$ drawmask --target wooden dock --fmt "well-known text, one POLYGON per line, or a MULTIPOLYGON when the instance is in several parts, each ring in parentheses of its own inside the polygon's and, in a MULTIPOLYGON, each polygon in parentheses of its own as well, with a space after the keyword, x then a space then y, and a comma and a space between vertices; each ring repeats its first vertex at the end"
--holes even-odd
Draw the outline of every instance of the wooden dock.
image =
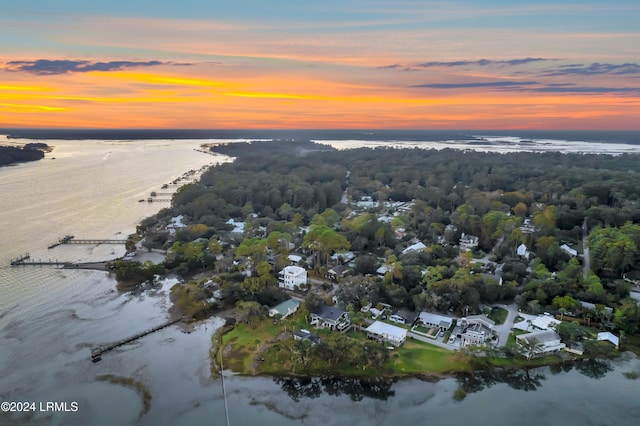
POLYGON ((48 246, 48 249, 51 249, 56 247, 62 244, 65 244, 74 238, 74 236, 72 235, 66 235, 65 237, 59 238, 57 242, 52 244, 48 246))
POLYGON ((108 269, 109 261, 86 262, 73 262, 54 260, 50 259, 46 260, 36 259, 32 259, 28 253, 15 259, 11 260, 11 266, 50 266, 61 267, 65 269, 81 269, 107 271, 108 269))
POLYGON ((108 244, 125 244, 128 240, 118 239, 69 239, 71 240, 62 241, 58 244, 89 244, 93 245, 108 244))
POLYGON ((129 343, 141 338, 147 335, 155 332, 177 323, 183 320, 182 316, 181 318, 172 320, 157 326, 121 340, 104 346, 100 346, 96 347, 91 350, 91 360, 95 363, 101 360, 103 354, 111 350, 129 343))
POLYGON ((15 259, 12 259, 10 263, 13 266, 19 265, 30 259, 30 255, 28 252, 23 255, 22 255, 15 259))
POLYGON ((57 260, 53 260, 49 259, 48 260, 32 259, 29 253, 25 253, 25 254, 15 259, 12 259, 10 263, 12 267, 13 266, 23 266, 27 265, 42 266, 63 266, 68 262, 61 262, 57 260))

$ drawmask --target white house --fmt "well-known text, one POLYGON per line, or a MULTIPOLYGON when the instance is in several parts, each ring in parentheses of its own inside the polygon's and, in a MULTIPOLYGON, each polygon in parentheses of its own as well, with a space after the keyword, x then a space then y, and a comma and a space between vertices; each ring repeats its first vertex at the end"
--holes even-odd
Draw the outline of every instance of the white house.
POLYGON ((530 333, 528 333, 516 336, 516 342, 521 346, 526 344, 526 342, 540 345, 535 354, 543 354, 557 351, 565 348, 566 346, 561 340, 560 336, 553 330, 543 330, 530 333))
POLYGON ((577 251, 574 249, 570 248, 567 244, 564 244, 560 246, 560 249, 567 253, 573 257, 577 256, 577 251))
POLYGON ((245 222, 238 222, 233 219, 229 219, 226 223, 232 226, 233 228, 230 232, 233 234, 243 234, 244 232, 245 226, 245 222))
POLYGON ((289 299, 269 309, 268 313, 270 317, 274 317, 279 314, 282 320, 283 319, 296 312, 300 306, 300 302, 294 299, 289 299))
POLYGON ((495 322, 483 315, 475 315, 462 318, 459 320, 459 324, 462 329, 461 338, 461 346, 464 347, 468 345, 485 345, 492 337, 494 333, 495 322))
POLYGON ((366 328, 367 336, 374 339, 391 344, 397 347, 401 346, 406 341, 407 330, 403 328, 379 321, 376 321, 366 328))
POLYGON ((461 237, 459 241, 460 249, 464 251, 469 251, 477 247, 479 242, 479 238, 477 236, 469 235, 462 233, 461 237))
POLYGON ((184 217, 183 215, 179 215, 171 218, 169 223, 166 228, 169 229, 182 229, 187 227, 187 225, 183 223, 184 217))
POLYGON ((532 222, 533 221, 529 218, 525 218, 527 219, 524 219, 524 223, 519 227, 520 231, 524 234, 530 234, 535 232, 536 228, 532 222))
POLYGON ((519 245, 517 249, 517 255, 526 259, 529 259, 531 254, 526 245, 524 243, 520 245, 519 245))
POLYGON ((288 266, 279 272, 278 283, 280 287, 289 290, 293 290, 307 284, 307 272, 304 268, 296 266, 288 266))
POLYGON ((402 254, 407 254, 407 253, 416 251, 417 252, 422 251, 426 249, 426 245, 422 242, 418 242, 408 247, 402 251, 402 254))
POLYGON ((545 314, 543 315, 539 315, 531 321, 531 325, 536 329, 543 330, 547 330, 553 328, 557 325, 562 323, 549 314, 545 314))

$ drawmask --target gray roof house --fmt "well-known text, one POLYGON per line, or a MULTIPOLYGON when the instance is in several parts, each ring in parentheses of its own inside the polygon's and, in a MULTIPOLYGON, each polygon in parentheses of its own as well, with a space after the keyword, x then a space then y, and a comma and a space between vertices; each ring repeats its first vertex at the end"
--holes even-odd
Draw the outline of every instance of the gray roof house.
POLYGON ((523 345, 525 341, 540 345, 536 350, 536 354, 543 354, 560 350, 565 348, 566 346, 561 340, 560 336, 553 330, 543 330, 516 336, 516 341, 519 345, 523 345))
POLYGON ((322 305, 317 313, 310 313, 310 324, 316 326, 316 328, 326 328, 343 330, 351 324, 347 312, 335 306, 322 305))
POLYGON ((418 319, 427 327, 435 327, 439 328, 444 331, 448 329, 452 326, 453 322, 453 318, 447 317, 441 315, 425 312, 421 312, 418 319))
POLYGON ((299 341, 303 341, 307 340, 311 342, 311 344, 315 346, 316 345, 320 342, 320 337, 316 335, 305 329, 300 329, 302 330, 295 331, 293 334, 294 340, 299 341))

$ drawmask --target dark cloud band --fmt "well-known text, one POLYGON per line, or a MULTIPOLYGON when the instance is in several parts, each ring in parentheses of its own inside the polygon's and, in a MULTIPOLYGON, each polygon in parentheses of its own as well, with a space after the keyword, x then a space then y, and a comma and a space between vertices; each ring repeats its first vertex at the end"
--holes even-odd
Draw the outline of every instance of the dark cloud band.
POLYGON ((494 81, 490 82, 479 82, 457 83, 439 83, 415 85, 409 87, 416 88, 450 89, 469 88, 517 88, 522 86, 535 85, 539 83, 533 81, 494 81))
POLYGON ((121 61, 95 62, 83 60, 56 60, 40 59, 32 61, 11 61, 4 64, 0 69, 9 71, 20 72, 25 72, 38 75, 52 75, 98 71, 117 71, 130 68, 156 66, 172 63, 157 61, 121 61))

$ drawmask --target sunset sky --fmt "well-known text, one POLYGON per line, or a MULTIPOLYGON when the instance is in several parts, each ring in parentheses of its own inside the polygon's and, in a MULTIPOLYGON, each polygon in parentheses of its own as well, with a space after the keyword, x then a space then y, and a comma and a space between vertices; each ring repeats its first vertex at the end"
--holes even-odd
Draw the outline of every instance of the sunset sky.
POLYGON ((640 0, 523 0, 443 1, 393 0, 325 0, 321 2, 280 0, 108 0, 31 0, 3 2, 0 12, 0 127, 268 128, 545 129, 640 129, 640 0))

